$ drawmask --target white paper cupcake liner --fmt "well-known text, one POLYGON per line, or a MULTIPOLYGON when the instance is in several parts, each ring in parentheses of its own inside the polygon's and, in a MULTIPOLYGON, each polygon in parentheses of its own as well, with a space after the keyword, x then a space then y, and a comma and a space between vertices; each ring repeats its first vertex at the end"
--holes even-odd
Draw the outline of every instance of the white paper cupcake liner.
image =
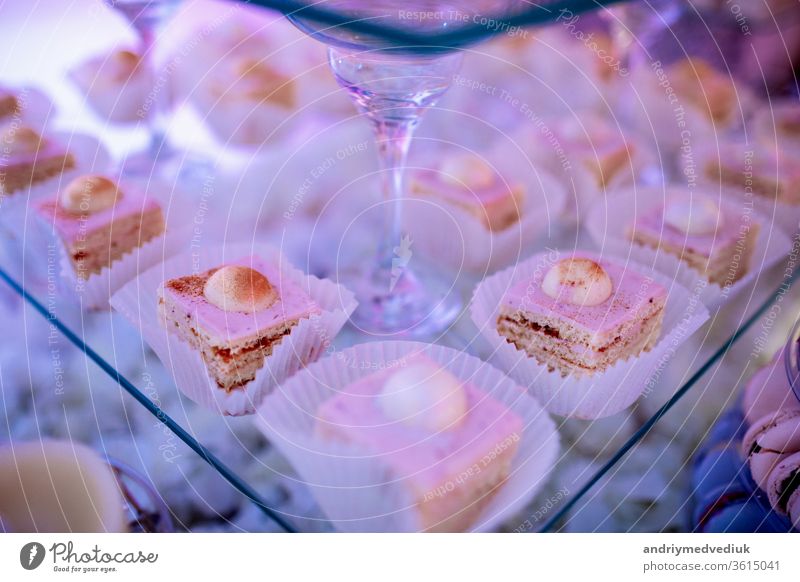
POLYGON ((666 289, 668 294, 659 342, 649 351, 643 352, 638 356, 619 361, 605 370, 594 374, 562 377, 560 371, 552 371, 510 343, 496 331, 496 323, 503 297, 516 283, 530 278, 538 271, 545 269, 562 258, 571 256, 571 252, 550 251, 538 254, 523 262, 487 278, 476 288, 471 305, 471 317, 481 334, 490 343, 493 361, 519 383, 528 388, 547 410, 560 416, 593 419, 607 417, 630 406, 650 384, 654 375, 666 365, 678 347, 696 331, 709 317, 708 311, 697 296, 678 284, 642 265, 625 260, 625 267, 648 276, 666 289))
POLYGON ((456 271, 465 271, 475 274, 492 272, 528 255, 535 242, 548 234, 560 218, 566 203, 566 195, 563 187, 556 178, 545 172, 538 172, 535 180, 526 180, 527 193, 519 221, 500 232, 491 232, 475 217, 465 210, 454 205, 445 203, 434 197, 416 197, 407 199, 403 215, 404 229, 411 239, 412 249, 423 252, 429 261, 456 271))
POLYGON ((179 390, 198 404, 221 414, 230 415, 252 414, 263 399, 272 389, 310 362, 314 361, 326 351, 357 305, 352 293, 342 286, 307 275, 291 266, 279 251, 266 245, 225 244, 200 251, 197 255, 185 253, 147 271, 118 291, 111 299, 111 305, 141 331, 146 342, 171 372, 179 390), (157 289, 168 279, 204 271, 229 261, 256 254, 270 263, 280 265, 283 276, 298 283, 324 311, 320 314, 300 321, 266 359, 264 365, 257 373, 255 379, 242 387, 228 392, 220 388, 210 376, 199 352, 163 326, 159 319, 157 305, 157 289))
POLYGON ((520 511, 544 484, 556 460, 559 448, 559 437, 554 423, 536 400, 497 369, 475 357, 447 347, 413 342, 392 341, 361 344, 319 361, 289 380, 265 400, 256 415, 257 425, 290 462, 335 527, 344 532, 411 532, 421 530, 414 504, 383 461, 359 447, 324 440, 315 434, 316 412, 321 404, 354 382, 387 366, 396 365, 415 354, 423 353, 463 380, 467 380, 518 414, 523 420, 523 433, 506 482, 498 489, 471 528, 472 531, 491 531, 520 511))
POLYGON ((75 178, 83 174, 107 171, 111 159, 107 150, 97 138, 86 134, 57 132, 46 136, 61 144, 74 154, 76 164, 76 168, 36 184, 25 190, 15 192, 4 198, 0 204, 0 228, 11 260, 19 265, 26 264, 26 278, 33 286, 42 282, 46 276, 45 262, 42 258, 47 251, 47 245, 50 239, 39 227, 36 212, 32 204, 48 196, 52 196, 75 178))
POLYGON ((38 220, 39 235, 57 246, 60 259, 60 292, 84 310, 106 310, 110 308, 109 299, 118 290, 141 273, 184 250, 190 239, 192 232, 190 205, 186 195, 170 182, 152 179, 141 181, 129 179, 128 182, 144 191, 147 198, 152 198, 158 201, 162 208, 166 222, 166 229, 163 234, 128 252, 97 273, 92 273, 85 279, 78 277, 65 247, 54 232, 52 226, 40 218, 38 220))
POLYGON ((113 52, 93 57, 79 64, 68 72, 68 77, 82 93, 86 102, 98 116, 105 120, 115 123, 136 123, 142 120, 142 111, 154 89, 154 81, 149 74, 135 73, 130 77, 120 82, 111 80, 109 72, 105 67, 111 68, 110 60, 114 58, 113 52))
MULTIPOLYGON (((752 256, 745 275, 734 283, 724 286, 709 282, 696 270, 670 253, 641 245, 625 238, 626 233, 636 218, 663 204, 665 195, 662 188, 637 188, 618 193, 595 205, 587 216, 584 226, 597 246, 605 253, 628 258, 657 271, 686 288, 698 293, 701 301, 709 308, 715 308, 725 303, 749 284, 764 270, 772 266, 791 251, 792 243, 780 229, 771 229, 766 218, 754 211, 747 212, 747 221, 741 224, 758 224, 759 230, 752 256)), ((735 203, 722 201, 733 215, 737 212, 735 203)))

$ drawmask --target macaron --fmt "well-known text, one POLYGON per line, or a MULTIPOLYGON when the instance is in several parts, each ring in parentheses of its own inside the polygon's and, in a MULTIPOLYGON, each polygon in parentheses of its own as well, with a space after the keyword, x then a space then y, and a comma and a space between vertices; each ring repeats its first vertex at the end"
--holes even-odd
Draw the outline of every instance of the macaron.
POLYGON ((800 488, 791 495, 787 504, 787 511, 795 529, 800 530, 800 488))
POLYGON ((747 420, 750 424, 770 413, 782 410, 800 410, 800 403, 791 389, 784 368, 784 350, 782 349, 776 353, 771 362, 757 371, 752 377, 745 388, 742 406, 747 420))
POLYGON ((778 425, 791 420, 795 420, 800 418, 800 410, 785 410, 775 413, 768 413, 753 422, 743 437, 741 445, 741 452, 745 458, 749 458, 757 444, 757 439, 764 433, 769 431, 778 425))
POLYGON ((749 460, 751 472, 755 481, 761 489, 766 489, 768 475, 780 461, 792 454, 800 451, 800 418, 792 418, 776 425, 770 429, 760 434, 756 439, 749 460))
POLYGON ((797 503, 796 496, 797 492, 800 491, 800 451, 788 456, 779 462, 768 476, 766 489, 770 502, 775 510, 784 515, 788 513, 789 500, 793 500, 797 503))

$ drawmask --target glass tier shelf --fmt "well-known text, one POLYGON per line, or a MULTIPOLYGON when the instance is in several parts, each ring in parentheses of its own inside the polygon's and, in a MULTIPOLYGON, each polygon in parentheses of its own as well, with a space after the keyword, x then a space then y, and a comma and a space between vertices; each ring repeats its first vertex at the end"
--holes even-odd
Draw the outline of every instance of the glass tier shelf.
MULTIPOLYGON (((196 410, 198 406, 179 395, 162 363, 156 359, 126 320, 111 312, 85 313, 46 285, 27 282, 24 261, 6 255, 0 263, 0 277, 6 285, 0 291, 0 300, 8 310, 19 312, 21 327, 10 330, 11 337, 47 348, 51 355, 48 370, 38 369, 35 361, 19 362, 19 373, 29 380, 37 375, 58 380, 60 363, 68 358, 86 371, 91 416, 118 416, 118 431, 111 434, 96 421, 94 427, 69 403, 71 386, 56 389, 47 402, 38 403, 39 395, 33 394, 31 427, 19 435, 5 418, 11 436, 22 438, 36 432, 40 415, 48 414, 58 433, 45 436, 74 437, 91 434, 97 443, 132 447, 141 462, 138 468, 151 481, 167 472, 187 494, 202 498, 242 496, 270 521, 251 520, 252 528, 225 512, 228 504, 211 504, 203 519, 177 523, 181 529, 195 529, 194 523, 218 523, 221 529, 253 531, 330 531, 332 527, 313 503, 287 504, 272 488, 267 495, 264 482, 280 482, 283 489, 301 493, 304 487, 287 465, 250 426, 248 418, 226 418, 196 410), (185 472, 179 457, 189 453, 206 462, 205 469, 185 472), (132 443, 130 425, 148 426, 148 438, 132 443), (211 431, 229 436, 226 447, 208 441, 206 435, 211 431), (126 370, 120 363, 126 353, 126 370)), ((576 530, 609 528, 613 514, 625 509, 624 529, 634 529, 651 507, 636 490, 645 481, 631 483, 624 469, 641 461, 656 450, 659 457, 684 455, 674 463, 674 497, 660 506, 666 517, 663 529, 670 529, 673 516, 686 512, 689 494, 681 482, 693 449, 719 414, 733 403, 743 383, 785 339, 800 305, 800 290, 793 284, 800 273, 788 258, 764 272, 723 307, 712 312, 709 322, 677 350, 669 366, 638 404, 609 419, 594 422, 556 419, 565 442, 553 477, 522 514, 507 522, 502 530, 523 532, 576 530)), ((503 26, 470 25, 437 38, 437 46, 456 47, 480 41, 511 26, 526 26, 555 20, 562 9, 575 14, 618 2, 613 0, 540 2, 507 18, 503 26)), ((371 23, 344 23, 346 18, 300 2, 285 0, 253 0, 249 3, 289 13, 305 8, 321 21, 353 27, 394 42, 425 46, 429 38, 371 23)), ((465 313, 440 342, 485 358, 488 352, 465 313)), ((538 246, 572 247, 586 243, 585 235, 568 226, 538 246)), ((335 340, 336 350, 371 339, 347 329, 335 340)), ((458 282, 466 301, 477 280, 464 278, 458 282)), ((296 254, 304 259, 308 241, 294 240, 296 254)), ((275 232, 275 242, 286 243, 286 232, 275 232)), ((0 370, 1 381, 8 370, 0 370)))
MULTIPOLYGON (((529 506, 530 515, 521 515, 505 524, 504 531, 558 531, 570 528, 571 517, 591 514, 592 503, 619 497, 618 509, 624 506, 628 490, 614 485, 621 468, 647 452, 640 449, 657 428, 665 450, 674 445, 689 456, 718 415, 733 404, 742 384, 785 338, 795 319, 791 305, 800 305, 800 293, 793 284, 800 273, 787 259, 764 273, 722 308, 712 311, 710 321, 678 350, 658 381, 636 405, 608 419, 595 422, 557 419, 563 441, 554 476, 529 506), (693 408, 698 400, 706 400, 702 419, 693 418, 693 408), (575 475, 576 460, 583 459, 585 467, 575 475), (571 474, 568 486, 560 475, 566 468, 571 474)), ((48 342, 58 347, 67 343, 81 354, 93 390, 106 392, 96 398, 98 407, 117 386, 126 394, 120 406, 126 417, 138 406, 153 416, 153 426, 164 425, 161 451, 141 449, 141 456, 163 454, 175 437, 208 464, 206 471, 186 478, 186 486, 203 490, 203 480, 223 480, 268 517, 282 531, 331 531, 319 509, 311 502, 303 513, 282 510, 279 503, 264 498, 257 484, 249 483, 255 471, 258 482, 271 476, 302 488, 292 473, 261 441, 237 440, 238 452, 218 452, 204 442, 204 432, 211 428, 236 435, 247 418, 232 418, 200 413, 200 426, 195 404, 182 397, 171 400, 170 406, 162 406, 166 391, 178 391, 173 385, 153 386, 152 378, 168 378, 168 373, 141 341, 130 341, 137 333, 126 320, 112 312, 82 312, 73 302, 59 299, 47 285, 38 284, 39 291, 24 286, 25 276, 19 262, 3 260, 0 276, 9 290, 23 299, 32 314, 24 319, 26 327, 35 325, 34 317, 43 318, 50 329, 48 342), (135 345, 142 364, 136 381, 119 370, 116 356, 135 345), (95 346, 84 340, 84 330, 104 329, 106 340, 95 346), (99 382, 91 367, 97 367, 107 378, 107 382, 99 382), (60 343, 55 334, 67 341, 60 343)), ((468 316, 458 320, 441 343, 484 357, 488 354, 468 316)), ((346 328, 334 343, 337 350, 371 339, 346 328)), ((582 241, 583 234, 568 228, 556 234, 548 244, 582 241)), ((68 418, 69 408, 64 406, 64 433, 70 434, 70 424, 80 420, 68 418)), ((475 280, 462 280, 460 286, 467 297, 475 280)), ((682 459, 674 477, 678 483, 688 461, 682 459)), ((162 463, 155 471, 180 468, 162 463)), ((295 240, 291 243, 302 249, 305 241, 295 240)), ((286 232, 275 236, 287 244, 286 232)), ((676 504, 675 513, 688 510, 676 504)), ((91 414, 105 414, 97 408, 91 414)))

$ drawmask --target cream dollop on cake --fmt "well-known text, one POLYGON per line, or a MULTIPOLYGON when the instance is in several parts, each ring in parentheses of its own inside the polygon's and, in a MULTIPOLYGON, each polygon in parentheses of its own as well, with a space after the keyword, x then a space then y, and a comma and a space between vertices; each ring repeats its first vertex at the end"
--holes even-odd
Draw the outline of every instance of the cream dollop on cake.
POLYGON ((15 128, 13 126, 8 128, 3 132, 0 144, 14 154, 19 154, 34 153, 44 146, 45 142, 41 135, 32 129, 24 126, 15 128))
POLYGON ((704 235, 713 234, 722 223, 722 217, 719 206, 711 200, 705 199, 697 199, 693 201, 686 199, 672 199, 666 205, 664 211, 664 222, 668 225, 683 233, 690 235, 704 235))
POLYGON ((612 293, 612 283, 610 277, 603 267, 593 260, 585 258, 572 258, 561 260, 552 267, 545 276, 542 283, 542 291, 550 297, 573 305, 593 306, 598 305, 608 300, 612 293))
POLYGON ((415 427, 425 429, 432 432, 438 432, 454 428, 459 425, 468 410, 467 397, 462 382, 448 371, 432 364, 415 364, 398 371, 387 380, 378 398, 378 406, 387 418, 415 427))
POLYGON ((60 199, 60 204, 64 209, 74 213, 87 213, 92 214, 113 207, 122 197, 122 193, 115 182, 105 176, 97 175, 88 175, 76 178, 69 183, 62 193, 60 199))
POLYGON ((213 305, 225 311, 248 312, 253 312, 266 309, 276 302, 278 298, 277 291, 264 275, 253 269, 239 265, 232 265, 220 268, 209 277, 204 286, 204 296, 213 305))
POLYGON ((448 157, 443 161, 440 167, 441 176, 443 181, 459 186, 464 185, 473 188, 483 188, 491 186, 495 180, 495 171, 479 156, 471 154, 462 154, 448 157))

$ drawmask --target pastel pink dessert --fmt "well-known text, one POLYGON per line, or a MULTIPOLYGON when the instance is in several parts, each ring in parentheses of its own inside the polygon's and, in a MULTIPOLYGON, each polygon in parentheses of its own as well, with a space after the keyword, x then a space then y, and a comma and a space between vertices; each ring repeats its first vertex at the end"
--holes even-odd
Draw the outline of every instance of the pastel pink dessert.
POLYGON ((770 414, 776 414, 780 412, 787 412, 795 410, 800 414, 800 404, 791 389, 784 367, 784 352, 782 348, 776 353, 771 362, 757 371, 748 382, 744 392, 742 406, 747 422, 753 425, 758 419, 770 414))
POLYGON ((37 212, 48 225, 53 227, 65 249, 77 277, 83 279, 100 272, 128 253, 166 232, 162 208, 156 201, 148 197, 137 187, 130 184, 119 184, 107 177, 99 175, 87 175, 76 178, 60 192, 57 200, 48 200, 37 204, 37 212))
POLYGON ((520 184, 506 182, 487 164, 480 157, 471 155, 446 158, 439 171, 429 170, 419 170, 412 177, 410 188, 411 193, 417 197, 437 199, 445 203, 461 208, 477 219, 486 229, 496 232, 504 230, 519 221, 525 199, 525 188, 520 184))
POLYGON ((752 424, 742 441, 743 453, 749 461, 751 473, 755 481, 760 488, 766 490, 768 477, 775 466, 788 456, 800 450, 800 412, 789 412, 769 413, 752 424))
MULTIPOLYGON (((780 513, 785 515, 790 513, 790 502, 796 512, 797 496, 800 489, 800 452, 796 452, 784 458, 778 463, 769 475, 766 490, 772 507, 780 513)), ((792 519, 796 521, 796 513, 792 519)))
POLYGON ((619 128, 600 117, 592 115, 586 115, 563 122, 554 130, 559 142, 563 143, 569 157, 588 173, 598 190, 604 190, 620 176, 631 172, 637 165, 638 148, 635 142, 624 135, 619 128))
POLYGON ((768 147, 759 147, 747 152, 747 147, 741 144, 726 144, 718 152, 714 150, 707 152, 705 161, 701 165, 702 171, 706 177, 714 182, 741 192, 750 192, 767 200, 793 205, 800 205, 800 166, 792 156, 787 155, 780 150, 775 150, 768 147))
POLYGON ((19 127, 9 126, 0 137, 0 160, 0 194, 6 195, 23 190, 75 168, 76 163, 72 154, 59 144, 52 140, 41 136, 38 132, 25 126, 19 127))
POLYGON ((666 203, 635 219, 629 230, 629 238, 639 244, 661 250, 676 257, 703 275, 708 281, 721 285, 730 285, 746 275, 759 233, 759 224, 750 220, 745 223, 727 205, 719 205, 713 199, 699 195, 691 196, 678 192, 670 193, 666 203))
POLYGON ((562 374, 589 374, 602 371, 617 362, 637 355, 652 348, 658 342, 667 296, 666 290, 650 278, 626 266, 585 253, 577 253, 571 257, 558 262, 548 269, 539 270, 532 278, 521 281, 511 288, 503 298, 497 322, 497 332, 510 343, 552 370, 560 370, 562 374))
POLYGON ((199 274, 184 276, 166 281, 158 291, 158 306, 161 321, 166 327, 200 353, 210 375, 221 389, 228 391, 241 387, 253 380, 266 359, 299 322, 320 313, 321 309, 298 283, 282 275, 279 268, 255 255, 233 261, 199 274))
POLYGON ((416 508, 420 530, 433 532, 466 531, 472 526, 482 510, 507 478, 522 435, 523 423, 517 414, 472 384, 464 382, 425 356, 413 356, 401 366, 376 373, 344 388, 342 392, 323 403, 318 409, 316 431, 319 437, 358 446, 371 455, 377 455, 407 491, 416 508))
POLYGON ((790 496, 787 502, 787 512, 795 529, 800 530, 800 489, 795 491, 790 496))

